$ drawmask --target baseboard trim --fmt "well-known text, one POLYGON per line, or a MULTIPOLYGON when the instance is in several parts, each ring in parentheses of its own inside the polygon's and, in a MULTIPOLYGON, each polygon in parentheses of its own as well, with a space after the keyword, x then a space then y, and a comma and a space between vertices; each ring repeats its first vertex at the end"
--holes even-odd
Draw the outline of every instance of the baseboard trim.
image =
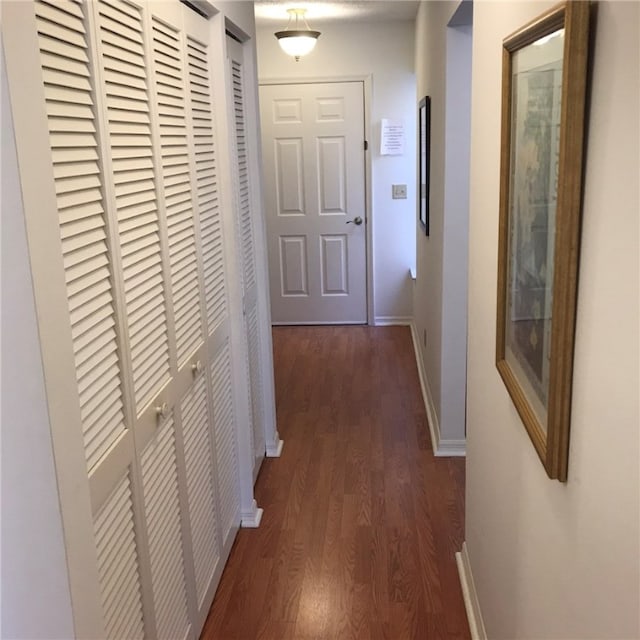
POLYGON ((334 326, 345 325, 366 325, 366 321, 354 320, 336 320, 328 321, 324 320, 312 321, 277 321, 271 320, 271 326, 315 326, 319 325, 323 326, 327 325, 329 326, 336 325, 334 326))
POLYGON ((434 454, 438 457, 466 457, 466 440, 453 440, 439 439, 438 443, 437 452, 434 454))
POLYGON ((424 368, 424 362, 423 358, 416 326, 413 319, 410 324, 412 338, 421 389, 429 426, 434 455, 436 457, 464 457, 466 454, 466 440, 449 440, 440 438, 440 428, 435 406, 424 368))
POLYGON ((455 554, 458 571, 472 640, 487 640, 487 636, 483 621, 478 598, 473 578, 466 542, 463 543, 461 552, 455 554))
POLYGON ((424 371, 424 363, 415 321, 410 323, 413 344, 421 389, 429 426, 434 455, 438 456, 438 452, 440 439, 439 434, 440 433, 438 420, 428 383, 424 371))
POLYGON ((374 319, 374 326, 410 326, 412 323, 412 317, 381 316, 374 319))
POLYGON ((260 524, 262 517, 263 513, 263 509, 257 507, 257 502, 253 500, 250 510, 241 512, 241 522, 240 524, 241 528, 258 528, 260 524))
POLYGON ((278 432, 276 430, 274 441, 273 443, 267 443, 266 450, 266 457, 273 458, 277 458, 281 456, 284 444, 284 441, 280 439, 278 432))

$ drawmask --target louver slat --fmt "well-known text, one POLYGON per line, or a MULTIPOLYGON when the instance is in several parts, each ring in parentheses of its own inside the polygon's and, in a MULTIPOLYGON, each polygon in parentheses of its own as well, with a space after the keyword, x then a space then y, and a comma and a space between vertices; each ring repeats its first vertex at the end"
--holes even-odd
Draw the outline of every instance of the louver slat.
POLYGON ((212 383, 218 484, 220 511, 219 520, 223 536, 223 544, 225 544, 231 529, 239 524, 238 506, 239 502, 238 485, 238 465, 235 435, 235 419, 233 409, 233 400, 231 384, 231 361, 229 344, 227 339, 211 364, 211 377, 212 383))
POLYGON ((128 472, 115 489, 95 518, 94 525, 99 573, 100 577, 106 634, 110 640, 144 638, 144 631, 139 571, 137 561, 137 557, 131 483, 128 472))
POLYGON ((201 375, 182 401, 181 407, 187 477, 187 487, 197 594, 199 607, 202 602, 215 570, 219 557, 217 546, 217 522, 215 508, 215 497, 211 435, 208 414, 206 386, 206 375, 201 375))
POLYGON ((188 632, 189 626, 183 566, 183 550, 181 533, 174 428, 173 418, 169 418, 160 429, 156 438, 152 440, 143 453, 141 460, 146 521, 149 535, 149 550, 151 565, 152 584, 157 620, 158 638, 184 638, 188 632))
POLYGON ((195 155, 196 181, 197 197, 203 249, 203 274, 208 332, 211 335, 227 316, 227 308, 221 219, 218 195, 218 182, 213 130, 213 111, 209 89, 209 67, 207 46, 189 37, 187 43, 187 58, 189 74, 189 88, 191 101, 195 155))
POLYGON ((110 261, 106 241, 106 216, 104 211, 100 168, 98 161, 98 142, 95 136, 96 126, 88 61, 83 5, 69 2, 52 3, 38 2, 35 6, 51 148, 65 272, 82 421, 87 467, 91 470, 125 430, 112 290, 110 261), (87 340, 89 328, 91 340, 87 340))
POLYGON ((152 24, 154 74, 160 134, 163 184, 165 197, 172 298, 175 324, 178 365, 182 366, 203 343, 202 319, 195 236, 188 143, 186 128, 186 111, 181 48, 179 33, 153 17, 152 24))
POLYGON ((123 259, 122 263, 128 331, 131 350, 136 354, 132 373, 136 408, 139 414, 170 378, 169 353, 161 256, 160 234, 153 173, 149 96, 149 89, 146 77, 143 39, 143 18, 139 9, 120 0, 99 3, 99 34, 104 71, 102 91, 107 105, 107 127, 113 163, 113 177, 119 234, 123 259), (134 309, 139 308, 139 299, 144 299, 146 311, 161 321, 152 326, 147 323, 133 323, 131 317, 134 309), (151 170, 144 180, 140 180, 138 170, 151 170), (132 123, 139 125, 132 131, 130 127, 132 123), (130 91, 121 91, 128 86, 130 91))

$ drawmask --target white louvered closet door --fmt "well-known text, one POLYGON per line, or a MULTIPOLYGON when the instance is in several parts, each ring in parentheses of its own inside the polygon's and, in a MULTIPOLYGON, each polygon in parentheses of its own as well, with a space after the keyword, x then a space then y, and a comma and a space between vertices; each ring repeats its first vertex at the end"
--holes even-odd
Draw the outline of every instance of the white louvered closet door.
POLYGON ((255 249, 256 245, 251 193, 245 98, 243 49, 240 43, 228 35, 227 40, 227 49, 230 87, 229 92, 233 99, 231 119, 234 126, 234 149, 236 157, 234 170, 236 219, 237 233, 241 259, 242 288, 244 321, 248 357, 247 370, 249 380, 251 415, 251 439, 254 456, 254 479, 256 478, 265 455, 265 419, 263 397, 264 390, 261 369, 261 350, 259 328, 260 321, 258 299, 255 249))
MULTIPOLYGON (((157 98, 158 90, 155 37, 145 5, 115 0, 100 0, 91 4, 94 12, 100 100, 105 146, 104 167, 111 175, 108 197, 114 223, 114 250, 119 267, 122 313, 124 328, 123 351, 129 374, 130 418, 135 438, 135 461, 140 479, 140 553, 144 554, 149 584, 145 585, 153 604, 154 633, 160 638, 188 638, 194 636, 189 600, 188 530, 183 526, 184 499, 180 487, 182 442, 176 406, 179 395, 178 332, 181 325, 180 308, 175 305, 175 261, 172 249, 168 206, 172 203, 165 191, 167 176, 164 132, 157 98)), ((199 321, 196 304, 193 323, 199 321)), ((103 526, 108 529, 113 524, 106 519, 103 526)))
POLYGON ((92 505, 97 562, 102 600, 104 634, 110 638, 127 637, 136 638, 153 632, 151 610, 143 598, 142 573, 144 562, 140 556, 140 498, 136 491, 137 481, 132 423, 125 381, 127 365, 122 360, 121 327, 117 298, 117 261, 109 248, 111 223, 105 195, 105 175, 101 168, 100 113, 95 101, 96 82, 91 60, 88 7, 81 3, 37 2, 34 6, 46 107, 68 302, 85 453, 92 505))
POLYGON ((187 31, 186 43, 188 79, 189 123, 192 136, 194 189, 197 205, 201 247, 207 353, 210 397, 213 411, 213 432, 216 474, 219 504, 219 524, 223 552, 228 553, 240 521, 239 471, 236 426, 233 401, 229 296, 225 258, 218 164, 216 157, 214 100, 211 90, 211 64, 208 42, 209 26, 189 11, 185 15, 187 31))
POLYGON ((238 461, 234 414, 226 273, 223 256, 214 129, 214 104, 210 89, 209 26, 206 20, 178 2, 38 0, 34 6, 60 231, 87 472, 90 492, 105 638, 194 638, 202 627, 240 518, 238 461))
MULTIPOLYGON (((227 557, 240 523, 240 502, 236 423, 232 398, 232 381, 230 327, 227 275, 224 254, 214 128, 215 124, 214 104, 211 88, 211 66, 209 46, 210 28, 208 23, 191 10, 181 7, 183 20, 182 53, 192 201, 196 239, 202 320, 202 358, 197 361, 200 386, 192 387, 181 404, 187 474, 187 486, 197 609, 199 628, 204 624, 222 569, 221 556, 227 557), (212 545, 212 533, 215 533, 217 545, 212 545)), ((167 3, 158 3, 164 12, 168 9, 167 3)))

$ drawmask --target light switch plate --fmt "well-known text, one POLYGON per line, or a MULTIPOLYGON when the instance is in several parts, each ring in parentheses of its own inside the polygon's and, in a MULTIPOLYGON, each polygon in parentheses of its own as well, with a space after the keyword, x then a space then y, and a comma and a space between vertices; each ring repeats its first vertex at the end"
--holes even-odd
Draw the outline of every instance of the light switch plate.
POLYGON ((393 184, 392 187, 392 199, 407 199, 407 184, 393 184))

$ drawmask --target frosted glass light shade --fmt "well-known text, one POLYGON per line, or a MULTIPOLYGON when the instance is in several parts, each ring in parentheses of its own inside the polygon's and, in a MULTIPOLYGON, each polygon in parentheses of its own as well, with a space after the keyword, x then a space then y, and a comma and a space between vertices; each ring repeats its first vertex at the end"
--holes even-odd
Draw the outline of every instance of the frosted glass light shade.
POLYGON ((276 32, 275 35, 278 40, 279 44, 283 51, 289 55, 293 56, 297 59, 301 56, 305 55, 312 51, 316 44, 317 40, 321 32, 310 30, 286 30, 284 31, 276 32))

